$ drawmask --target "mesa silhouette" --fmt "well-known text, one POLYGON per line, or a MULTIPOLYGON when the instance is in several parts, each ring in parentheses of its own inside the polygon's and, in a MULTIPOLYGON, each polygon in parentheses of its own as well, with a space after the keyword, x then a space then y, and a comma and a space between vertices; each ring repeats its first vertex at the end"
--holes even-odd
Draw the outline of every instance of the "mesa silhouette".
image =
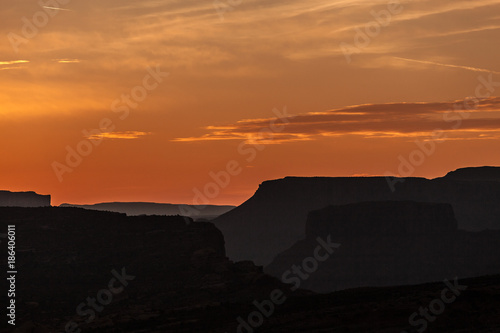
POLYGON ((40 195, 36 193, 31 191, 27 192, 14 192, 2 190, 0 193, 0 207, 5 207, 9 206, 14 207, 45 207, 51 205, 51 195, 40 195))
POLYGON ((430 180, 422 178, 350 177, 291 177, 263 182, 253 196, 241 205, 213 221, 224 234, 226 241, 226 249, 229 257, 236 260, 251 260, 260 265, 267 265, 280 253, 286 250, 305 237, 306 222, 308 213, 328 206, 371 201, 409 201, 433 203, 449 203, 453 209, 459 229, 474 231, 493 229, 500 229, 500 205, 498 204, 500 196, 500 168, 495 167, 461 169, 440 178, 430 180), (391 183, 395 191, 391 190, 391 183))

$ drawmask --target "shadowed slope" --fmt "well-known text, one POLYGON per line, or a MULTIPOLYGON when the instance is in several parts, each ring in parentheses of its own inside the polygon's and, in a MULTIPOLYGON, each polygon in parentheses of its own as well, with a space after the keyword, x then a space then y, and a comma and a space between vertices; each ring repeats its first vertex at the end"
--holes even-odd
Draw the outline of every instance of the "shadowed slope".
POLYGON ((272 263, 266 267, 265 272, 283 279, 284 282, 292 282, 295 274, 283 274, 294 265, 301 266, 304 259, 312 256, 319 236, 323 239, 331 236, 331 241, 342 244, 328 260, 319 263, 320 268, 300 285, 301 287, 320 292, 327 292, 341 289, 364 286, 382 286, 412 284, 435 281, 451 276, 470 277, 500 273, 500 231, 469 232, 457 229, 457 224, 450 204, 393 202, 368 202, 329 207, 310 213, 306 224, 306 238, 298 242, 289 249, 278 255, 272 263))

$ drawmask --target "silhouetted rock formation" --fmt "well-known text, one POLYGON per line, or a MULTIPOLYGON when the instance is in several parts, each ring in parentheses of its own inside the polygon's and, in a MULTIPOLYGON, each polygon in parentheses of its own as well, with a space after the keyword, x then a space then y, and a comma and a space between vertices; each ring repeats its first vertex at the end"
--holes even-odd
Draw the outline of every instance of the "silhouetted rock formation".
MULTIPOLYGON (((253 332, 376 332, 399 333, 403 330, 416 333, 415 327, 409 327, 408 317, 420 308, 441 297, 445 278, 453 280, 454 276, 440 277, 436 283, 412 286, 352 289, 319 296, 302 290, 291 292, 289 286, 263 274, 261 269, 250 262, 233 263, 225 259, 222 234, 211 223, 192 223, 187 225, 182 217, 127 217, 123 214, 92 211, 73 208, 0 208, 0 230, 6 230, 7 224, 16 224, 17 237, 16 326, 15 330, 4 321, 0 325, 0 332, 27 332, 36 333, 65 332, 64 325, 73 320, 83 332, 128 332, 132 333, 159 332, 187 333, 192 332, 252 332, 244 327, 238 331, 238 318, 258 320, 256 303, 263 304, 269 299, 270 291, 276 288, 284 292, 286 299, 270 311, 269 303, 263 307, 270 315, 262 315, 262 323, 253 332), (87 313, 83 316, 76 315, 76 307, 90 299, 107 299, 103 291, 108 290, 113 268, 122 274, 122 268, 134 278, 106 305, 94 304, 102 310, 95 310, 96 318, 87 323, 89 306, 82 308, 87 313)), ((459 281, 468 288, 459 295, 434 322, 429 322, 428 332, 475 332, 500 331, 500 276, 490 276, 459 281)), ((432 221, 435 215, 449 216, 450 208, 444 205, 406 207, 412 214, 426 216, 432 221)), ((455 226, 452 216, 438 227, 429 222, 425 223, 427 232, 439 234, 455 226)), ((314 213, 317 218, 308 233, 318 232, 325 227, 328 215, 326 211, 314 213)), ((385 235, 404 232, 394 220, 386 224, 379 220, 378 225, 385 235)), ((349 236, 354 225, 337 226, 336 232, 349 236)), ((412 235, 418 222, 416 218, 410 218, 406 231, 412 235)), ((353 217, 348 211, 338 211, 339 217, 353 217)), ((6 271, 5 263, 7 256, 2 257, 0 269, 6 271)), ((368 214, 357 210, 361 222, 368 214)), ((114 287, 120 287, 120 282, 114 281, 114 287)), ((365 236, 371 231, 365 228, 365 236)))
POLYGON ((175 215, 179 215, 191 217, 195 220, 202 219, 211 220, 235 208, 235 206, 227 206, 208 205, 202 206, 190 205, 170 204, 139 202, 111 202, 109 203, 102 203, 90 205, 81 205, 63 204, 59 207, 72 207, 88 209, 92 210, 105 211, 124 213, 130 216, 149 215, 164 215, 168 216, 175 215))
POLYGON ((329 178, 325 177, 304 178, 293 177, 263 182, 255 194, 243 204, 213 221, 224 234, 226 241, 226 250, 230 258, 237 260, 251 260, 260 265, 268 264, 279 253, 287 249, 305 236, 304 232, 307 215, 310 211, 320 209, 330 205, 339 205, 367 201, 382 201, 386 200, 451 203, 460 229, 476 231, 488 229, 500 229, 500 183, 495 180, 482 180, 496 178, 492 176, 500 173, 500 168, 482 168, 458 171, 445 177, 431 180, 420 178, 350 177, 329 178), (475 173, 474 180, 466 180, 455 175, 475 173), (389 182, 394 185, 395 191, 390 190, 389 182))
MULTIPOLYGON (((233 263, 226 258, 222 233, 212 224, 204 222, 186 224, 186 218, 153 216, 128 217, 124 214, 69 208, 52 207, 48 208, 0 208, 0 230, 6 232, 8 224, 15 224, 18 237, 16 242, 17 264, 16 298, 18 324, 32 321, 62 332, 66 323, 72 319, 83 328, 89 329, 103 325, 103 318, 123 328, 124 332, 141 324, 142 320, 150 320, 149 324, 155 326, 160 320, 166 332, 184 324, 181 318, 172 319, 176 309, 201 309, 214 303, 239 301, 249 303, 257 297, 268 297, 272 289, 286 286, 274 278, 263 274, 262 269, 248 262, 233 263), (128 275, 135 276, 101 313, 104 317, 86 324, 89 315, 77 316, 76 307, 90 297, 96 297, 99 290, 108 289, 108 281, 113 278, 112 269, 121 274, 123 267, 128 275)), ((0 268, 3 272, 7 271, 5 255, 0 268)), ((116 288, 121 285, 117 281, 116 288)))
MULTIPOLYGON (((391 201, 393 202, 369 202, 329 207, 310 213, 306 224, 306 238, 298 242, 288 250, 277 256, 264 272, 280 277, 295 264, 300 266, 305 258, 311 257, 317 244, 317 236, 325 239, 330 235, 332 242, 342 244, 329 259, 319 263, 321 267, 302 283, 301 287, 320 292, 327 292, 341 289, 364 286, 383 286, 413 284, 436 281, 449 277, 472 277, 500 273, 500 231, 469 232, 457 229, 457 224, 450 204, 440 204, 391 201)), ((293 277, 293 273, 286 276, 293 277)))
POLYGON ((500 167, 492 167, 486 166, 484 167, 476 167, 462 168, 448 173, 445 178, 449 179, 458 180, 465 180, 488 181, 500 181, 500 167))
POLYGON ((0 191, 0 207, 45 207, 51 205, 51 199, 50 195, 40 195, 33 192, 20 192, 0 191))

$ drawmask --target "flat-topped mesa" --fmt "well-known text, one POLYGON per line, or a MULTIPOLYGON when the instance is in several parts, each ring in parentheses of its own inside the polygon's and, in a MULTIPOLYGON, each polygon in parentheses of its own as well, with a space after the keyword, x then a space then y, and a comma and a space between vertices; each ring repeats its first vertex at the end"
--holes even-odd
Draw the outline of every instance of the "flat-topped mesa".
POLYGON ((500 184, 495 175, 500 174, 500 168, 484 168, 462 169, 441 178, 429 179, 412 177, 404 178, 369 177, 289 177, 263 182, 252 197, 240 206, 217 218, 213 221, 225 235, 227 252, 230 258, 237 260, 251 260, 260 265, 267 265, 279 253, 285 250, 304 237, 305 226, 308 213, 332 205, 342 205, 361 202, 382 201, 410 201, 432 203, 447 203, 451 205, 460 229, 474 231, 500 229, 500 184), (472 178, 471 173, 477 175, 472 178))
POLYGON ((407 201, 387 201, 383 202, 366 202, 337 206, 330 206, 310 213, 306 223, 306 237, 315 237, 326 232, 337 237, 349 237, 355 235, 399 235, 403 236, 411 234, 415 235, 433 233, 449 233, 458 231, 457 223, 451 205, 435 203, 419 203, 407 201))
POLYGON ((454 171, 449 172, 444 178, 448 179, 459 180, 465 180, 472 181, 470 180, 483 181, 500 181, 500 167, 482 166, 484 167, 471 167, 458 169, 454 171))
POLYGON ((4 191, 0 191, 0 207, 46 207, 51 205, 51 195, 40 195, 32 191, 28 192, 18 192, 4 191))

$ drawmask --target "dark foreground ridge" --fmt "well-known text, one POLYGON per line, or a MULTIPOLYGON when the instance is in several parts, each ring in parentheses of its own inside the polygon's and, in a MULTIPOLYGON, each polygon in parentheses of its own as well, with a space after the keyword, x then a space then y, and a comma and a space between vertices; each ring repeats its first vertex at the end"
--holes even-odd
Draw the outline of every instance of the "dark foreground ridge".
MULTIPOLYGON (((292 292, 290 287, 266 275, 250 262, 232 263, 225 258, 223 236, 211 223, 186 223, 182 217, 128 217, 123 214, 93 211, 73 208, 0 208, 0 228, 5 231, 7 224, 15 224, 17 237, 16 328, 7 327, 5 317, 0 331, 22 333, 81 332, 228 332, 382 332, 387 333, 416 332, 425 326, 429 332, 498 332, 500 328, 500 275, 455 281, 454 276, 443 276, 435 283, 413 286, 353 289, 322 295, 313 294, 299 289, 292 292), (269 305, 270 295, 275 290, 283 291, 279 304, 269 305), (443 309, 439 308, 429 311, 430 304, 439 304, 444 292, 446 299, 443 309), (419 312, 427 309, 430 320, 426 320, 419 312), (110 302, 106 295, 112 295, 110 302)), ((6 270, 6 260, 3 255, 1 270, 6 270)))
MULTIPOLYGON (((176 311, 202 311, 206 307, 215 307, 222 303, 244 302, 250 304, 254 298, 267 298, 272 290, 285 287, 277 279, 264 275, 261 268, 255 266, 250 262, 233 263, 226 258, 222 233, 212 224, 206 222, 186 223, 186 218, 178 216, 167 217, 151 216, 128 217, 124 214, 94 211, 75 208, 0 208, 0 230, 6 231, 8 225, 16 225, 17 278, 16 285, 17 325, 29 322, 63 333, 66 324, 72 321, 81 329, 103 331, 103 327, 114 326, 120 331, 133 331, 137 328, 157 327, 159 331, 181 331, 187 326, 195 330, 200 328, 196 322, 188 322, 177 316, 176 311), (79 304, 87 302, 87 297, 101 299, 106 303, 110 295, 114 295, 110 304, 96 303, 102 314, 85 304, 77 314, 79 304)), ((1 271, 7 272, 6 256, 2 256, 1 271)), ((5 317, 1 324, 6 325, 5 317)))
POLYGON ((451 173, 445 177, 431 180, 422 178, 350 177, 331 178, 327 177, 315 177, 309 178, 293 177, 263 182, 255 194, 243 204, 213 221, 226 237, 226 248, 229 258, 237 260, 251 260, 260 265, 267 265, 280 253, 286 250, 305 237, 305 228, 308 212, 329 206, 371 201, 410 201, 434 203, 447 203, 451 205, 458 223, 458 229, 473 231, 500 229, 500 172, 500 168, 487 167, 483 168, 469 168, 451 173))
MULTIPOLYGON (((426 324, 430 332, 496 332, 500 330, 500 275, 455 281, 453 276, 443 276, 435 283, 413 286, 353 289, 319 296, 299 289, 292 292, 289 287, 266 275, 250 262, 231 263, 225 256, 223 236, 211 223, 186 223, 183 217, 128 217, 123 214, 93 211, 73 208, 0 208, 0 228, 5 231, 8 224, 15 224, 17 237, 16 328, 6 327, 4 318, 0 332, 40 333, 72 331, 93 332, 365 332, 415 332, 426 324), (410 325, 410 316, 440 299, 446 287, 445 296, 449 301, 438 315, 430 314, 432 320, 426 322, 420 314, 410 325), (270 294, 276 290, 283 291, 279 304, 269 305, 270 294), (113 295, 109 304, 107 295, 113 295)), ((5 257, 0 268, 6 272, 5 257)))

